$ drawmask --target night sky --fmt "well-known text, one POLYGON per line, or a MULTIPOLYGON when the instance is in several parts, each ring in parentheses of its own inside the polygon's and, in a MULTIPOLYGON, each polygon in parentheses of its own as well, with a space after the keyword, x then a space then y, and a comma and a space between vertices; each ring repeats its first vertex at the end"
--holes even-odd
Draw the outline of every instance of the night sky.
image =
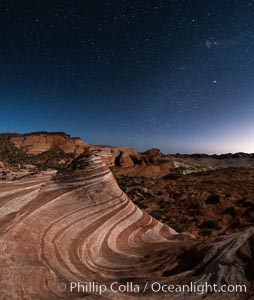
POLYGON ((79 136, 88 142, 94 144, 123 145, 131 146, 141 151, 154 147, 160 148, 164 153, 189 153, 200 152, 204 153, 247 152, 254 152, 254 1, 238 1, 234 0, 204 1, 171 0, 159 1, 105 1, 101 0, 69 1, 0 1, 0 132, 64 131, 74 136, 79 136))

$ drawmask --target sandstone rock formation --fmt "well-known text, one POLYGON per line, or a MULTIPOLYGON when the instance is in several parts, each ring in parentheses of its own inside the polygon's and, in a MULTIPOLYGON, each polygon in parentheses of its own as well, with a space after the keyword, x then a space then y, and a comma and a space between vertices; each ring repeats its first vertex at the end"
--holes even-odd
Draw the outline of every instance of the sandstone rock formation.
POLYGON ((40 169, 44 169, 51 168, 60 169, 80 154, 87 149, 100 149, 110 154, 108 163, 112 168, 112 172, 116 175, 156 177, 162 177, 172 173, 178 173, 187 174, 215 170, 222 168, 237 167, 254 167, 254 154, 238 153, 233 154, 213 155, 202 154, 184 155, 180 154, 170 155, 165 155, 161 153, 159 149, 154 148, 141 153, 130 147, 117 146, 113 147, 109 146, 94 146, 89 144, 78 138, 74 138, 69 135, 62 132, 36 132, 24 134, 0 134, 0 160, 12 164, 20 164, 22 168, 25 165, 34 165, 40 169))
POLYGON ((19 134, 14 134, 10 136, 10 141, 18 148, 20 148, 29 154, 36 155, 49 150, 53 148, 57 148, 62 150, 66 153, 73 153, 76 155, 78 155, 84 151, 89 145, 83 141, 79 138, 74 138, 67 134, 60 132, 51 132, 53 133, 45 132, 33 132, 35 133, 19 134))
POLYGON ((160 149, 155 148, 151 148, 153 149, 150 149, 144 152, 143 155, 145 155, 151 162, 155 162, 156 161, 160 158, 161 154, 161 153, 160 149))
POLYGON ((158 177, 162 176, 167 175, 174 166, 173 160, 169 157, 162 156, 159 149, 151 149, 143 153, 138 153, 135 149, 128 147, 124 147, 116 146, 118 147, 102 146, 93 146, 93 149, 100 149, 108 153, 109 157, 109 164, 112 168, 112 172, 116 175, 140 176, 151 177, 158 177))
POLYGON ((83 298, 88 299, 197 299, 197 294, 181 294, 153 293, 149 287, 153 281, 165 284, 179 284, 197 280, 221 283, 225 281, 240 284, 245 283, 248 287, 248 294, 207 294, 207 298, 224 299, 250 299, 253 276, 252 270, 253 263, 254 235, 251 229, 242 235, 233 236, 228 239, 223 238, 209 245, 199 245, 192 238, 178 234, 171 228, 155 220, 134 205, 118 186, 107 165, 110 160, 108 152, 95 150, 85 152, 78 157, 63 171, 55 175, 54 171, 48 171, 13 182, 0 183, 0 269, 0 291, 1 299, 79 299, 83 298), (143 289, 148 281, 148 288, 145 293, 134 294, 130 292, 118 293, 108 290, 102 294, 87 292, 70 292, 68 288, 63 291, 62 286, 68 287, 71 282, 88 282, 91 281, 108 285, 113 281, 124 283, 129 281, 139 284, 143 289))
POLYGON ((158 149, 152 149, 144 153, 138 153, 134 148, 119 146, 114 147, 106 146, 96 146, 90 145, 78 138, 74 138, 67 134, 60 132, 34 132, 25 134, 0 134, 0 159, 12 164, 19 164, 23 166, 28 165, 34 165, 41 169, 53 168, 58 169, 69 162, 87 149, 100 149, 108 153, 108 165, 112 167, 114 174, 118 174, 136 176, 145 176, 149 177, 166 175, 174 166, 173 162, 171 158, 163 157, 158 149))
POLYGON ((112 147, 110 146, 104 146, 98 145, 100 146, 93 146, 93 149, 103 150, 103 152, 107 153, 107 154, 109 161, 109 166, 114 167, 132 168, 132 167, 144 164, 144 162, 141 154, 134 149, 129 147, 119 146, 112 147))

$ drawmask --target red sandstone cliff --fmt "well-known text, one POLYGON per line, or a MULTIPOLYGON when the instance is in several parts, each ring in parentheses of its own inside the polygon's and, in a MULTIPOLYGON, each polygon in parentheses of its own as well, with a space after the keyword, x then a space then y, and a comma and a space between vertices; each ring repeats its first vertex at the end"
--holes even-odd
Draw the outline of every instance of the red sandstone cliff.
POLYGON ((10 141, 18 148, 20 148, 29 154, 36 155, 49 150, 56 148, 62 150, 66 153, 73 153, 76 155, 78 155, 84 151, 90 145, 85 142, 79 138, 74 138, 69 135, 62 132, 51 132, 53 133, 45 132, 34 132, 34 133, 10 135, 10 141))

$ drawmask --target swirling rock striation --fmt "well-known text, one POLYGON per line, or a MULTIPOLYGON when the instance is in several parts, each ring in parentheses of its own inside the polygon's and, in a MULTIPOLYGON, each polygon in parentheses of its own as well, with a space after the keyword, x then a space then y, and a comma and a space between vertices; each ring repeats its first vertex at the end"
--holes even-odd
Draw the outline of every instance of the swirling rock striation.
MULTIPOLYGON (((230 268, 230 260, 222 253, 231 249, 230 257, 237 256, 239 260, 238 269, 243 270, 248 265, 253 264, 253 232, 249 231, 244 238, 231 236, 231 240, 220 241, 211 245, 199 246, 189 237, 177 234, 173 229, 159 222, 135 206, 121 190, 107 166, 109 159, 108 154, 103 151, 89 150, 77 157, 63 172, 56 174, 52 171, 28 177, 18 181, 0 184, 0 285, 1 299, 70 299, 140 299, 171 299, 175 298, 188 299, 190 295, 155 293, 148 289, 146 293, 115 293, 108 290, 102 296, 97 293, 88 292, 80 293, 61 290, 65 283, 67 287, 70 282, 96 282, 108 285, 114 280, 122 283, 130 281, 144 287, 146 281, 157 281, 165 284, 204 280, 212 281, 217 274, 217 281, 221 283, 222 273, 221 266, 228 266, 228 272, 237 272, 230 268), (245 249, 239 256, 238 249, 245 249)), ((234 278, 234 282, 241 283, 247 276, 242 273, 234 278)), ((251 284, 252 274, 249 270, 247 282, 251 284)))

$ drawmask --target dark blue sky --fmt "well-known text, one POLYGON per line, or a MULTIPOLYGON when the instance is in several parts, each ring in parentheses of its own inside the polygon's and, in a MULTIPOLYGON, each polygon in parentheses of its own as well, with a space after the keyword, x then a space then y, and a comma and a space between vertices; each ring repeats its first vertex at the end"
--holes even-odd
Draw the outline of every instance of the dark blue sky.
POLYGON ((95 1, 62 1, 0 1, 0 132, 27 132, 43 130, 52 131, 64 131, 94 144, 128 145, 143 150, 152 147, 157 147, 168 153, 179 152, 189 153, 196 152, 218 153, 244 151, 254 153, 254 2, 230 0, 218 1, 95 1))

